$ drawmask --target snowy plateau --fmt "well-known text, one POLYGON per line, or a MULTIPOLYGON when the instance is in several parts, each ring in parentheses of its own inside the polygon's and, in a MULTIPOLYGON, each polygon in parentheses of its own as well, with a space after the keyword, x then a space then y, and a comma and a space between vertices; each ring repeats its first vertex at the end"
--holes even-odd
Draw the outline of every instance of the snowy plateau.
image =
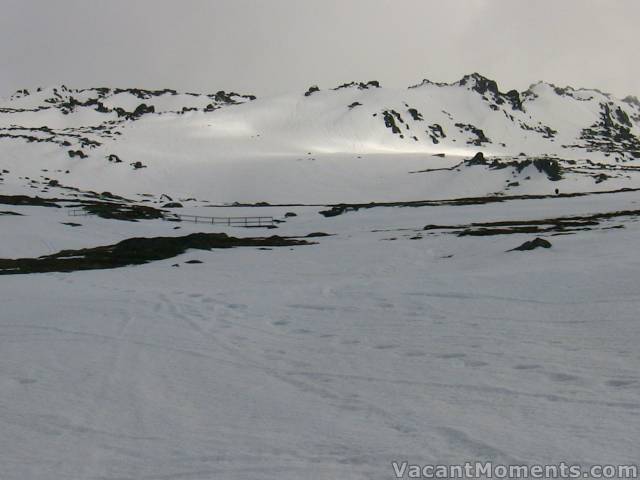
POLYGON ((600 91, 535 83, 525 91, 502 91, 496 82, 474 73, 450 84, 425 81, 405 89, 389 89, 371 80, 265 98, 225 91, 207 94, 133 88, 70 88, 62 86, 19 91, 0 101, 0 480, 395 479, 392 463, 456 465, 481 460, 507 465, 546 464, 602 465, 638 463, 640 433, 640 254, 640 102, 634 95, 621 99, 600 91))

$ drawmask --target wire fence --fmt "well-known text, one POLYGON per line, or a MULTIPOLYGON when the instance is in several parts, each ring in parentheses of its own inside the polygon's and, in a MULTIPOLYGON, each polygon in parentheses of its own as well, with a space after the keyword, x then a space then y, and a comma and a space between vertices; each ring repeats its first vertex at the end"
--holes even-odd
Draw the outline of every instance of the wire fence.
MULTIPOLYGON (((195 223, 215 225, 222 225, 242 227, 272 227, 275 225, 274 218, 265 216, 229 217, 213 217, 205 216, 172 213, 163 215, 162 220, 169 221, 179 222, 183 221, 195 223)), ((71 216, 87 216, 95 214, 83 208, 71 208, 66 211, 71 216)))
POLYGON ((214 217, 180 214, 168 214, 163 217, 164 220, 169 221, 184 221, 196 223, 233 226, 248 227, 270 227, 274 226, 274 218, 272 217, 261 216, 245 217, 214 217))

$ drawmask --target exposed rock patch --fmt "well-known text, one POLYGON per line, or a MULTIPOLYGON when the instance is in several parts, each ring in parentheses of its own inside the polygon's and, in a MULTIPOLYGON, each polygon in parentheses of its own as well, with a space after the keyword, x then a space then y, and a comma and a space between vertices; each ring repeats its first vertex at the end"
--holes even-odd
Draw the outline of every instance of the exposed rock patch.
POLYGON ((546 249, 551 248, 552 244, 548 241, 544 239, 538 237, 533 240, 525 242, 521 245, 509 251, 526 251, 533 250, 537 248, 544 248, 546 249))

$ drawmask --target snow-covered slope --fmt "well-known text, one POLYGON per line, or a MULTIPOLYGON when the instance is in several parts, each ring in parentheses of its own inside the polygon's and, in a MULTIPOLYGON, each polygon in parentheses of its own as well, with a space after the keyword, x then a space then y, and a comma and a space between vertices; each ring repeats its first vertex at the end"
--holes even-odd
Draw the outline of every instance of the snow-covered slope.
POLYGON ((497 193, 508 187, 521 193, 553 191, 541 170, 523 173, 525 166, 514 164, 517 159, 547 157, 566 169, 570 182, 560 188, 565 191, 632 186, 640 157, 640 103, 633 97, 620 100, 596 90, 561 88, 541 82, 522 92, 501 92, 496 83, 474 73, 452 84, 437 84, 426 80, 407 89, 385 89, 376 82, 346 84, 326 91, 315 88, 274 98, 256 99, 252 96, 221 92, 210 95, 149 90, 100 88, 73 90, 66 87, 21 91, 0 103, 0 149, 3 167, 29 177, 44 169, 70 172, 56 180, 77 187, 132 195, 149 191, 204 198, 214 201, 319 201, 380 200, 405 191, 403 199, 497 193), (487 168, 451 170, 457 174, 413 175, 408 172, 449 168, 479 151, 510 165, 507 175, 488 172, 487 168), (614 176, 620 181, 599 185, 614 176))
POLYGON ((372 82, 260 100, 232 93, 203 95, 129 89, 50 89, 16 94, 0 106, 0 476, 1 480, 100 479, 316 479, 321 480, 395 478, 392 461, 426 465, 492 461, 496 465, 604 465, 637 463, 640 401, 639 259, 636 253, 640 224, 637 136, 640 104, 635 98, 618 100, 594 90, 561 89, 541 82, 525 92, 500 92, 495 83, 474 74, 450 85, 427 82, 405 90, 387 90, 372 82), (270 217, 273 222, 248 229, 229 218, 270 217), (213 205, 237 201, 298 203, 294 205, 213 205), (210 237, 219 238, 218 248, 206 251, 210 237))
MULTIPOLYGON (((640 261, 635 253, 640 227, 636 215, 613 216, 598 226, 544 235, 554 246, 530 252, 507 252, 533 235, 460 236, 422 229, 424 225, 537 220, 637 209, 637 192, 625 193, 503 202, 482 205, 366 209, 326 219, 315 207, 200 208, 187 211, 203 215, 283 215, 288 211, 297 213, 276 229, 279 235, 304 235, 318 230, 334 234, 315 245, 272 249, 191 250, 176 258, 113 270, 0 276, 3 304, 0 313, 0 477, 4 480, 99 479, 279 479, 394 479, 391 461, 454 465, 477 461, 499 464, 637 464, 640 397, 638 326, 640 261)), ((1 205, 22 216, 1 216, 0 258, 33 257, 67 249, 109 244, 128 238, 220 231, 235 235, 272 235, 272 231, 156 220, 129 222, 91 217, 68 217, 65 209, 1 205)))

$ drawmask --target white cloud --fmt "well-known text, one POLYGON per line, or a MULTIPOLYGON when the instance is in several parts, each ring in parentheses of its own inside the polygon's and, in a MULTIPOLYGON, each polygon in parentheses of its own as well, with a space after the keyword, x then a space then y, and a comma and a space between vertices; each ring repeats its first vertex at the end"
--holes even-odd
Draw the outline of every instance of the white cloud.
POLYGON ((166 87, 193 90, 231 89, 263 95, 304 88, 313 83, 329 86, 343 81, 377 79, 390 86, 406 86, 427 77, 437 81, 453 81, 474 70, 495 78, 505 88, 524 88, 540 78, 558 83, 602 88, 617 94, 640 93, 640 67, 635 61, 635 24, 640 12, 640 3, 635 0, 539 0, 535 1, 493 0, 326 0, 317 3, 297 0, 187 0, 180 2, 167 0, 103 1, 73 0, 4 0, 0 26, 0 93, 6 94, 17 88, 62 83, 78 86, 107 85, 166 87))

